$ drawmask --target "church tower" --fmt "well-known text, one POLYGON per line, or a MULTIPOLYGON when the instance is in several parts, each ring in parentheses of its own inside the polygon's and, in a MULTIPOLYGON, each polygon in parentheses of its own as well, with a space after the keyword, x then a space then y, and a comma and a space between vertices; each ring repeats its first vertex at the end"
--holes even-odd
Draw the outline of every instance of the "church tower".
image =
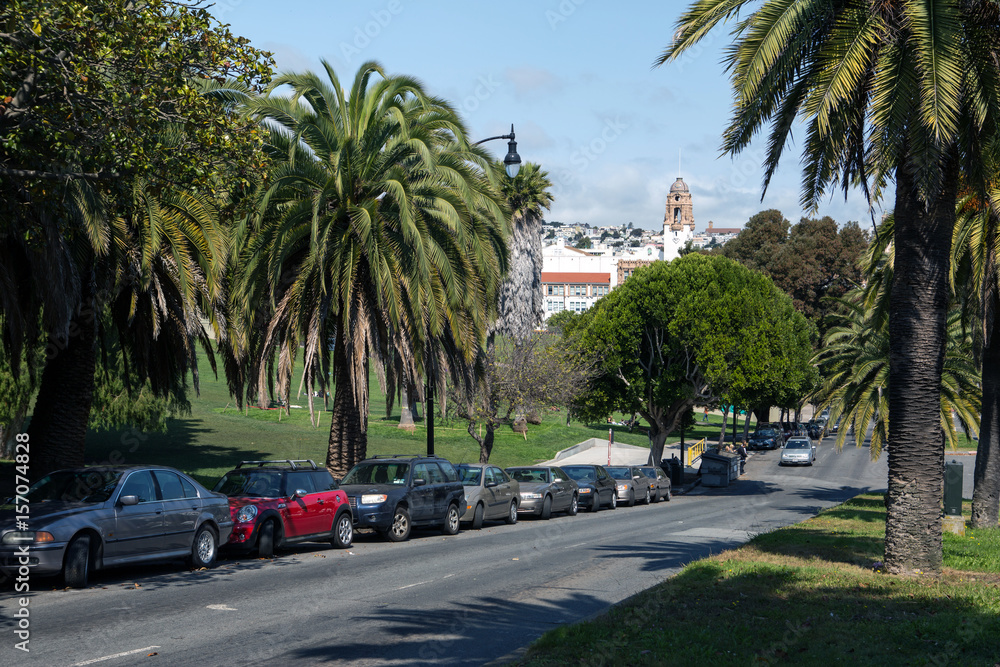
POLYGON ((664 242, 663 259, 669 261, 679 256, 679 251, 687 241, 693 238, 695 225, 693 214, 692 197, 688 187, 679 176, 670 188, 666 203, 663 224, 663 234, 664 242))

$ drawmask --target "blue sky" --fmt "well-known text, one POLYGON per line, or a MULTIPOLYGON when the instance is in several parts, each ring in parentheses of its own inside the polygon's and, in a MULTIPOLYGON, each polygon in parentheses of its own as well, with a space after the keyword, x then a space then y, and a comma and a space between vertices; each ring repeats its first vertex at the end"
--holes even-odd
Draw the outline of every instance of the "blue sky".
MULTIPOLYGON (((612 3, 595 0, 550 0, 490 2, 379 0, 375 2, 218 0, 212 10, 218 19, 259 47, 273 52, 280 71, 320 70, 320 59, 330 61, 342 81, 350 81, 362 61, 377 60, 391 73, 419 77, 429 92, 449 100, 460 109, 475 139, 504 134, 514 125, 521 159, 538 163, 554 183, 555 202, 545 218, 566 223, 632 224, 647 229, 661 229, 668 188, 679 175, 691 187, 697 231, 713 220, 716 227, 740 227, 757 211, 775 207, 794 223, 804 214, 799 204, 800 147, 790 145, 762 203, 760 162, 766 145, 763 136, 738 157, 720 156, 721 134, 729 118, 731 99, 728 79, 720 62, 729 35, 725 29, 710 36, 704 45, 677 62, 653 69, 652 64, 667 44, 685 1, 612 3)), ((862 196, 855 194, 846 201, 840 192, 823 201, 817 215, 829 215, 840 223, 856 219, 868 228, 871 218, 862 196)), ((506 141, 486 143, 500 158, 506 153, 506 141)))

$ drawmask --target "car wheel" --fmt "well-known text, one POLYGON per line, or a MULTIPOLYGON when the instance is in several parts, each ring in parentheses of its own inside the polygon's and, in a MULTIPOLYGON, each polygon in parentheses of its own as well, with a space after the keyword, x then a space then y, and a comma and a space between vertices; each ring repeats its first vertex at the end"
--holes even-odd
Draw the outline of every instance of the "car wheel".
POLYGON ((257 544, 257 553, 259 558, 272 558, 274 555, 275 533, 275 523, 271 520, 267 520, 260 526, 257 544))
POLYGON ((66 586, 72 588, 83 588, 87 587, 90 564, 90 536, 82 535, 75 538, 67 548, 64 560, 63 575, 66 586))
POLYGON ((651 495, 651 502, 654 503, 658 503, 660 499, 660 492, 658 486, 653 493, 651 495))
POLYGON ((601 509, 600 495, 598 494, 592 497, 592 502, 589 508, 591 512, 597 512, 601 509))
POLYGON ((518 515, 518 504, 516 500, 511 502, 509 508, 507 516, 505 520, 508 525, 512 525, 517 523, 518 515))
POLYGON ((613 490, 611 497, 611 501, 609 506, 611 510, 617 509, 618 502, 617 501, 617 492, 613 490))
POLYGON ((578 514, 579 507, 578 502, 578 497, 575 493, 572 498, 567 512, 569 516, 574 516, 578 514))
POLYGON ((668 503, 672 498, 672 488, 670 487, 669 486, 665 493, 664 498, 668 503))
POLYGON ((483 524, 484 518, 484 506, 479 502, 476 506, 472 523, 472 528, 476 530, 481 529, 483 524))
POLYGON ((206 525, 202 525, 197 532, 193 542, 190 563, 195 569, 204 568, 210 568, 214 566, 217 555, 217 538, 212 528, 206 525))
POLYGON ((409 513, 405 507, 397 507, 393 515, 392 522, 385 535, 390 541, 397 542, 405 541, 409 538, 411 530, 411 526, 409 513))
POLYGON ((649 490, 648 487, 645 491, 645 495, 644 499, 643 504, 648 505, 651 503, 651 495, 649 490))
POLYGON ((454 535, 458 533, 460 529, 460 514, 457 505, 450 504, 442 528, 442 532, 447 535, 454 535))
POLYGON ((343 549, 351 547, 353 540, 353 522, 351 514, 345 510, 335 519, 334 526, 334 535, 330 543, 335 547, 343 549))
POLYGON ((633 507, 636 502, 635 494, 634 490, 630 489, 628 499, 626 503, 628 507, 633 507))
POLYGON ((551 496, 546 495, 546 497, 544 498, 540 516, 544 520, 550 519, 552 510, 552 500, 551 496))

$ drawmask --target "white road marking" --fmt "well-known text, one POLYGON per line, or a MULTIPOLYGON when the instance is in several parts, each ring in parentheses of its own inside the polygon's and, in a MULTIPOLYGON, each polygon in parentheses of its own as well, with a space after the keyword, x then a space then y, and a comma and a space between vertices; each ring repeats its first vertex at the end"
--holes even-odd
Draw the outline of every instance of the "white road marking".
POLYGON ((81 667, 104 661, 127 656, 139 653, 151 651, 160 648, 159 646, 149 646, 151 647, 142 648, 118 653, 81 662, 76 663, 71 667, 81 667))
POLYGON ((419 582, 404 586, 398 588, 395 590, 401 590, 421 585, 429 583, 431 583, 431 581, 426 581, 422 582, 419 582))
POLYGON ((236 611, 236 609, 224 604, 214 604, 212 605, 207 605, 208 610, 209 609, 223 611, 236 611))

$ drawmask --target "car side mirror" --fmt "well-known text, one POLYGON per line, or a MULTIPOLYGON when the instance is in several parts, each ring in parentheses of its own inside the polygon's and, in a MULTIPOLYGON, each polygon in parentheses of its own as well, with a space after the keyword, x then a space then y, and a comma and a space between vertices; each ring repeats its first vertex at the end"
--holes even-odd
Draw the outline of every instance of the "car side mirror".
POLYGON ((413 481, 413 486, 417 487, 420 486, 426 485, 427 481, 427 480, 422 478, 418 478, 413 481))
POLYGON ((489 482, 485 482, 485 487, 488 488, 494 487, 498 486, 498 483, 494 481, 491 482, 487 481, 489 482))
POLYGON ((123 506, 133 506, 138 504, 139 500, 138 495, 126 495, 119 498, 119 504, 123 506))

